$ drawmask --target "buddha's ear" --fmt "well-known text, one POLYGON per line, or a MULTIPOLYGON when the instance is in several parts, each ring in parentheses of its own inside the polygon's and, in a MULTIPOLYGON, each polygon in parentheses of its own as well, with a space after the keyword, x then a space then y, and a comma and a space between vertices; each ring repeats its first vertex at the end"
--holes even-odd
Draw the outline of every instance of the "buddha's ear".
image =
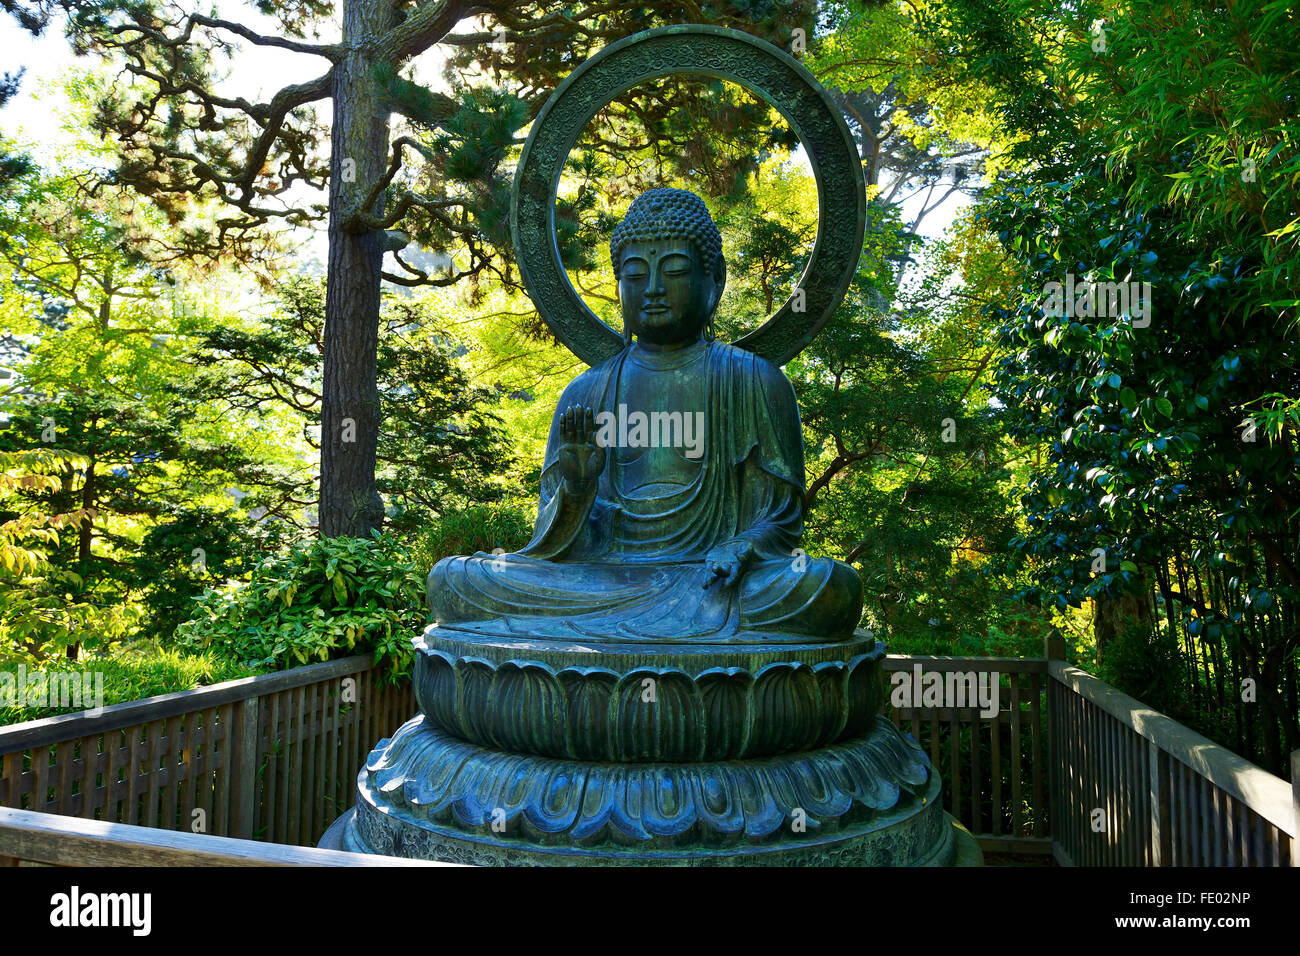
POLYGON ((710 317, 714 314, 720 302, 726 283, 726 272, 725 263, 713 273, 713 291, 711 295, 708 309, 708 313, 710 317))

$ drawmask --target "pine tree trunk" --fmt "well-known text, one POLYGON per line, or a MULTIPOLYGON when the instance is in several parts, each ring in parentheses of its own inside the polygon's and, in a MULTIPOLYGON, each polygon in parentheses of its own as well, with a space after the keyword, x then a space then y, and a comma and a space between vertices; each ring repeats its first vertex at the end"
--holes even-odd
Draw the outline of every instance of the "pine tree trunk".
POLYGON ((1144 592, 1136 594, 1125 594, 1118 597, 1098 596, 1094 599, 1094 636, 1099 660, 1105 658, 1108 646, 1129 628, 1139 628, 1150 633, 1152 625, 1148 594, 1144 592))
MULTIPOLYGON (((95 460, 92 458, 86 470, 82 489, 81 508, 85 513, 78 524, 78 563, 77 572, 82 579, 83 587, 90 574, 90 563, 92 558, 93 526, 92 519, 87 515, 94 506, 96 497, 95 478, 95 460)), ((74 661, 79 660, 80 640, 75 640, 68 645, 66 651, 67 658, 74 661)), ((92 430, 97 423, 97 419, 91 421, 92 430)))
MULTIPOLYGON (((319 526, 321 536, 365 536, 382 525, 384 507, 374 484, 379 416, 376 369, 382 259, 382 231, 349 229, 345 222, 385 172, 389 138, 389 120, 373 70, 377 62, 372 42, 394 23, 392 0, 345 0, 343 7, 343 41, 352 49, 336 67, 334 84, 326 322, 323 337, 324 364, 321 439, 319 526)), ((382 208, 382 196, 367 212, 378 214, 382 208)))

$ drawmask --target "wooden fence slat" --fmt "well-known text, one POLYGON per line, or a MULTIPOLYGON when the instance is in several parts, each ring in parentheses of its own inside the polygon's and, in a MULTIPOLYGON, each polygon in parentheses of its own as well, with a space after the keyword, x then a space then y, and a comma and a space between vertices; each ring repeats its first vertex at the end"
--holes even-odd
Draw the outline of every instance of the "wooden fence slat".
POLYGON ((1044 798, 1042 765, 1041 720, 1040 697, 1048 686, 1056 683, 1035 673, 1030 675, 1030 723, 1032 780, 1034 804, 1033 809, 1034 821, 1033 836, 1046 837, 1049 833, 1049 809, 1044 798))
POLYGON ((21 769, 22 752, 8 754, 0 754, 0 806, 14 806, 13 802, 17 792, 17 783, 18 775, 14 768, 15 760, 21 769))
POLYGON ((1233 866, 1240 866, 1242 856, 1237 833, 1235 806, 1236 802, 1221 793, 1224 803, 1223 822, 1226 828, 1226 833, 1224 837, 1225 851, 1227 860, 1226 865, 1233 866))
POLYGON ((196 741, 197 737, 196 730, 197 721, 195 714, 188 714, 183 717, 182 738, 182 761, 185 765, 185 773, 183 793, 181 804, 182 829, 189 831, 193 828, 197 797, 196 741))
POLYGON ((1114 865, 1124 865, 1124 842, 1127 837, 1127 814, 1126 787, 1122 786, 1121 763, 1121 753, 1122 741, 1119 723, 1107 715, 1105 721, 1109 758, 1107 762, 1107 776, 1105 783, 1112 829, 1107 833, 1110 854, 1108 862, 1114 865))
POLYGON ((327 819, 333 820, 344 811, 342 804, 346 797, 346 791, 342 788, 339 764, 340 713, 342 693, 342 680, 329 683, 329 719, 326 756, 326 770, 328 781, 328 786, 325 791, 327 795, 327 819))
POLYGON ((1254 855, 1251 841, 1250 824, 1248 811, 1245 805, 1238 801, 1236 805, 1237 809, 1237 831, 1239 838, 1242 865, 1249 866, 1259 865, 1258 857, 1254 855))
MULTIPOLYGON (((346 704, 342 700, 343 691, 341 686, 340 695, 340 717, 342 721, 342 747, 340 753, 340 776, 349 782, 344 785, 346 793, 350 792, 352 782, 361 769, 355 754, 355 727, 356 707, 355 702, 346 704), (346 713, 342 710, 346 707, 346 713)), ((350 686, 350 696, 355 697, 356 684, 350 686)))
POLYGON ((32 767, 35 779, 35 785, 31 798, 31 809, 43 812, 47 811, 47 781, 49 774, 49 749, 47 745, 32 749, 32 767))
POLYGON ((960 726, 955 718, 949 720, 950 749, 951 759, 949 788, 952 796, 951 802, 952 806, 951 813, 956 818, 963 819, 961 812, 961 772, 960 749, 960 726))
POLYGON ((151 721, 146 727, 148 776, 146 781, 145 798, 144 826, 159 827, 160 806, 162 795, 162 775, 160 771, 162 767, 162 740, 165 728, 165 720, 151 721))
POLYGON ((179 795, 183 777, 182 764, 181 715, 175 715, 167 719, 165 756, 166 764, 166 786, 162 808, 163 824, 164 828, 177 830, 188 829, 179 818, 178 811, 179 795))
POLYGON ((103 736, 105 750, 104 799, 99 819, 106 822, 118 821, 118 808, 116 796, 118 778, 120 771, 120 745, 124 739, 122 731, 106 731, 103 736))
POLYGON ((291 749, 291 732, 293 716, 293 690, 287 690, 276 696, 280 698, 279 760, 277 788, 280 796, 275 829, 275 842, 288 843, 288 826, 290 791, 291 749))
POLYGON ((141 798, 140 787, 141 767, 145 757, 147 724, 131 728, 129 735, 126 778, 126 797, 121 822, 133 825, 142 825, 140 808, 141 798))
POLYGON ((221 729, 221 784, 224 795, 223 803, 225 830, 226 835, 237 838, 237 813, 239 798, 238 791, 241 784, 238 776, 239 738, 235 709, 243 704, 240 701, 224 705, 219 715, 219 725, 221 729))
POLYGON ((262 708, 266 709, 269 702, 269 715, 267 723, 267 758, 262 802, 264 817, 261 824, 265 839, 278 843, 279 811, 279 803, 282 790, 280 784, 281 742, 282 696, 279 692, 262 698, 262 708))
POLYGON ((1115 729, 1109 716, 1103 712, 1098 715, 1102 763, 1099 769, 1099 805, 1105 809, 1107 824, 1101 843, 1103 865, 1117 865, 1120 858, 1120 851, 1117 844, 1122 831, 1123 822, 1117 789, 1114 785, 1117 746, 1115 729))
POLYGON ((99 735, 92 735, 81 739, 79 746, 81 757, 79 781, 78 785, 81 799, 78 815, 86 819, 93 819, 97 800, 98 789, 97 782, 97 769, 100 753, 99 735))
POLYGON ((74 740, 60 742, 54 749, 56 763, 55 767, 56 791, 54 797, 54 812, 70 816, 72 810, 71 803, 72 793, 74 740))
POLYGON ((1135 735, 1117 722, 1121 743, 1121 765, 1119 783, 1123 791, 1123 797, 1126 807, 1126 837, 1123 842, 1125 866, 1141 866, 1141 855, 1145 834, 1145 818, 1141 812, 1141 798, 1146 789, 1139 785, 1142 779, 1139 766, 1134 757, 1136 746, 1135 735))
POLYGON ((1020 675, 1010 674, 1010 721, 1009 736, 1010 740, 1011 794, 1011 833, 1015 836, 1024 836, 1022 805, 1023 804, 1022 783, 1021 719, 1019 679, 1020 675))
POLYGON ((229 727, 226 747, 231 779, 231 796, 234 802, 231 815, 231 835, 243 839, 251 839, 253 835, 260 750, 259 698, 255 697, 232 705, 233 726, 229 727))
POLYGON ((929 737, 929 754, 932 766, 939 772, 940 764, 941 724, 933 714, 929 714, 926 721, 929 737))
MULTIPOLYGON (((991 830, 994 835, 1000 835, 1004 832, 1003 819, 1001 747, 1001 694, 998 693, 998 705, 989 724, 990 732, 990 772, 991 830)), ((990 677, 991 682, 1000 680, 996 674, 990 677)))
POLYGON ((1085 825, 1088 833, 1087 844, 1089 851, 1088 858, 1090 865, 1099 866, 1104 864, 1100 841, 1092 823, 1092 814, 1099 806, 1102 786, 1099 777, 1100 760, 1099 747, 1099 731, 1100 715, 1096 708, 1085 701, 1084 765, 1087 777, 1088 786, 1085 804, 1085 825))
POLYGON ((215 749, 216 731, 216 708, 209 707, 202 712, 201 743, 201 768, 202 774, 199 793, 200 804, 204 814, 208 833, 223 836, 227 835, 218 828, 216 814, 216 765, 217 761, 215 749))
POLYGON ((1063 729, 1071 757, 1065 771, 1070 795, 1070 804, 1068 810, 1068 824, 1071 829, 1071 856, 1080 865, 1086 865, 1084 836, 1085 830, 1082 817, 1084 797, 1083 762, 1081 758, 1083 729, 1082 722, 1084 701, 1072 695, 1064 695, 1066 699, 1069 718, 1063 729))
MULTIPOLYGON (((291 757, 289 792, 295 796, 300 793, 302 784, 305 695, 303 688, 297 687, 291 692, 293 716, 293 729, 290 743, 291 757)), ((296 799, 289 802, 286 838, 284 842, 297 845, 300 840, 301 807, 296 799)))
POLYGON ((970 724, 971 732, 971 832, 985 832, 983 819, 979 817, 983 804, 983 794, 980 790, 980 786, 983 782, 979 769, 980 731, 983 727, 983 722, 977 716, 970 724))
POLYGON ((1147 864, 1154 866, 1166 865, 1170 862, 1164 850, 1163 841, 1168 838, 1165 820, 1162 816, 1162 812, 1165 808, 1167 789, 1165 778, 1165 765, 1161 762, 1162 751, 1152 741, 1144 741, 1148 765, 1148 805, 1150 813, 1150 838, 1148 849, 1147 864))
POLYGON ((381 725, 380 714, 382 706, 381 688, 373 672, 367 676, 367 689, 364 704, 364 708, 366 712, 366 731, 364 745, 368 752, 377 745, 381 735, 381 725))
POLYGON ((305 753, 304 789, 300 792, 299 801, 303 806, 304 812, 303 834, 305 841, 315 842, 324 831, 322 827, 317 834, 320 817, 319 796, 321 784, 318 774, 318 753, 323 734, 322 722, 324 711, 324 703, 321 685, 317 684, 306 688, 309 705, 308 709, 309 721, 308 736, 309 744, 305 753))
POLYGON ((1206 866, 1213 865, 1214 850, 1213 827, 1213 812, 1211 804, 1212 789, 1209 782, 1197 775, 1196 780, 1197 787, 1198 813, 1200 824, 1199 830, 1201 865, 1206 866))

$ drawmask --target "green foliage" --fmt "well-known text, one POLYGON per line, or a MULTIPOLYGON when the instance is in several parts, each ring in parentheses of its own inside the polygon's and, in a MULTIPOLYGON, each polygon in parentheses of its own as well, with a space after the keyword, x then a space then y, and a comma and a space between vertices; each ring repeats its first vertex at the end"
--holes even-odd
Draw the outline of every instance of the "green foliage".
MULTIPOLYGON (((462 349, 444 332, 435 301, 390 294, 384 296, 378 348, 378 388, 382 414, 377 453, 377 487, 385 496, 392 525, 402 533, 426 522, 430 516, 470 499, 493 501, 514 488, 508 476, 513 457, 500 420, 490 411, 499 389, 473 384, 458 358, 462 349)), ((320 277, 286 277, 277 289, 277 305, 248 328, 226 322, 202 331, 187 357, 196 369, 179 391, 189 401, 207 401, 233 418, 246 410, 273 425, 284 418, 295 423, 304 438, 303 459, 317 460, 318 442, 313 433, 320 422, 325 286, 320 277)), ((316 496, 300 460, 294 469, 265 468, 244 478, 239 487, 250 494, 246 507, 259 506, 285 521, 307 524, 301 510, 287 504, 316 496)))
POLYGON ((532 534, 533 522, 520 507, 473 505, 461 511, 450 513, 434 520, 414 534, 411 549, 413 564, 426 573, 442 558, 454 555, 469 555, 479 552, 513 553, 528 543, 532 534))
POLYGON ((1235 720, 1235 744, 1275 770, 1300 740, 1293 690, 1300 635, 1293 624, 1300 601, 1300 435, 1289 412, 1300 395, 1300 366, 1295 329, 1300 278, 1297 268, 1297 79, 1291 64, 1300 33, 1286 3, 1252 0, 1215 13, 1144 0, 1110 10, 1095 3, 1070 12, 1046 2, 961 0, 946 5, 946 27, 969 70, 996 89, 995 106, 1018 140, 1010 150, 1016 164, 982 210, 1022 282, 1023 299, 991 307, 1005 352, 995 375, 1010 434, 1035 453, 1022 500, 1027 525, 1015 543, 1035 575, 1033 594, 1060 609, 1094 603, 1099 664, 1130 693, 1160 695, 1172 710, 1199 711, 1213 727, 1235 720), (1150 283, 1148 325, 1137 310, 1098 310, 1082 297, 1072 315, 1050 305, 1049 285, 1070 273, 1079 283, 1150 283), (1260 706, 1244 709, 1234 685, 1248 676, 1257 682, 1260 706), (1058 41, 1041 44, 1022 25, 1026 16, 1058 41), (988 27, 963 33, 979 12, 988 27), (1104 49, 1093 23, 1105 17, 1104 49), (1200 674, 1186 685, 1183 668, 1200 674))
POLYGON ((422 607, 424 575, 412 561, 410 550, 393 536, 376 534, 372 540, 344 537, 311 541, 296 548, 284 557, 267 559, 254 568, 249 583, 206 593, 197 601, 196 616, 176 629, 176 637, 182 646, 214 652, 225 658, 253 666, 277 669, 369 652, 390 679, 409 674, 413 659, 411 640, 427 619, 422 607))
MULTIPOLYGON (((264 545, 265 535, 236 528, 244 518, 224 492, 277 469, 282 455, 273 426, 245 428, 246 415, 214 416, 210 396, 186 394, 181 387, 190 376, 182 356, 198 318, 180 307, 174 283, 182 273, 160 268, 143 256, 159 218, 136 208, 118 192, 82 172, 52 172, 34 167, 13 183, 0 204, 0 312, 6 328, 6 357, 14 371, 0 399, 0 451, 12 458, 48 457, 61 463, 44 484, 27 481, 0 484, 0 518, 13 528, 34 528, 44 520, 43 564, 6 568, 0 594, 0 629, 9 645, 38 656, 111 646, 141 633, 160 635, 181 619, 177 612, 198 589, 183 583, 186 571, 168 572, 171 555, 154 555, 146 541, 160 524, 203 521, 186 513, 217 515, 229 527, 224 544, 211 537, 196 538, 182 549, 187 556, 196 548, 220 552, 230 544, 264 545)), ((210 290, 219 289, 218 276, 209 276, 210 290)))
POLYGON ((281 554, 296 537, 282 522, 252 519, 242 509, 178 508, 172 515, 158 515, 158 523, 145 530, 138 547, 130 556, 128 582, 140 595, 148 617, 148 633, 161 638, 169 638, 178 625, 194 616, 194 601, 207 590, 218 586, 221 582, 246 579, 255 565, 269 555, 281 554))
POLYGON ((1189 723, 1197 723, 1198 719, 1190 703, 1187 684, 1187 669, 1183 664, 1177 635, 1164 628, 1123 627, 1107 645, 1105 654, 1095 663, 1094 672, 1097 677, 1125 690, 1151 707, 1176 719, 1189 723))
MULTIPOLYGON (((92 656, 80 661, 57 658, 40 662, 21 656, 0 657, 0 672, 8 672, 16 677, 19 664, 26 667, 29 678, 33 671, 49 675, 63 673, 102 674, 104 706, 133 701, 255 675, 258 669, 239 664, 212 653, 184 653, 175 649, 161 650, 155 648, 143 653, 117 654, 111 657, 92 656)), ((16 707, 0 706, 0 727, 68 712, 48 706, 30 706, 20 701, 16 707)))
POLYGON ((388 502, 391 526, 402 533, 430 520, 430 516, 468 501, 491 502, 518 488, 510 472, 516 459, 501 419, 490 409, 500 390, 473 385, 444 336, 435 332, 426 307, 398 301, 389 310, 400 329, 381 339, 378 358, 382 410, 378 454, 381 467, 376 485, 388 502))

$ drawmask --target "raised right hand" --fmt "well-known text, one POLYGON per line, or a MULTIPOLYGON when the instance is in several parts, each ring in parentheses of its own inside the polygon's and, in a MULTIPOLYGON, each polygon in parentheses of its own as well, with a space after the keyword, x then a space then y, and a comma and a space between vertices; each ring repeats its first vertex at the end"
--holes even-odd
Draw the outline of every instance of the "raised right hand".
POLYGON ((595 413, 591 408, 580 405, 572 405, 560 414, 559 420, 561 444, 559 448, 557 465, 567 485, 574 490, 586 490, 596 481, 603 470, 606 462, 606 451, 596 443, 595 413))

